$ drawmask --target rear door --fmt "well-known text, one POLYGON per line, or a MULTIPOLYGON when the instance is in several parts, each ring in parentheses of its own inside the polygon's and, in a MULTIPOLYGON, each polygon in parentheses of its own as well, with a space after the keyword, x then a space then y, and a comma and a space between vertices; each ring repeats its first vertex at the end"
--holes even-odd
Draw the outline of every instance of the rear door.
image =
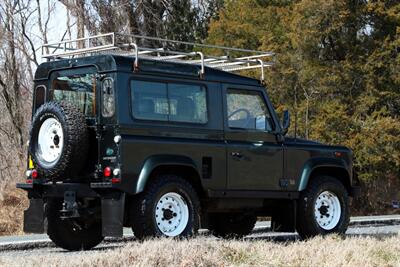
POLYGON ((270 112, 270 107, 263 92, 263 88, 247 86, 228 85, 224 85, 225 127, 225 136, 227 147, 227 190, 280 190, 279 181, 283 175, 283 149, 282 144, 277 142, 274 132, 275 128, 275 124, 270 112))

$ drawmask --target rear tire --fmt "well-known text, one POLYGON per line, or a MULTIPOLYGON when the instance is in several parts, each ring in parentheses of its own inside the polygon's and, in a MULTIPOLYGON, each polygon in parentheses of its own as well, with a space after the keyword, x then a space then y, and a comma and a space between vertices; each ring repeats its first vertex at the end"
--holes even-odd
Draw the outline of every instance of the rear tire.
POLYGON ((62 200, 49 200, 46 206, 46 210, 48 222, 48 228, 47 233, 49 237, 57 246, 70 251, 89 250, 103 241, 101 222, 95 222, 88 225, 81 223, 75 222, 71 219, 66 219, 62 220, 60 217, 60 211, 62 207, 62 200))
POLYGON ((56 102, 53 101, 45 103, 39 107, 32 119, 32 124, 30 130, 29 153, 31 156, 40 178, 44 178, 58 180, 65 177, 72 178, 78 174, 83 168, 87 158, 88 152, 88 132, 85 117, 81 111, 71 104, 67 102, 56 102))
POLYGON ((132 229, 135 236, 139 239, 143 239, 151 237, 160 237, 164 236, 171 237, 189 237, 195 235, 199 229, 200 221, 200 203, 196 192, 190 183, 180 177, 173 175, 161 175, 148 185, 145 191, 138 195, 132 202, 130 213, 130 220, 132 223, 132 229))
POLYGON ((231 213, 217 213, 215 214, 210 214, 209 230, 211 231, 214 236, 225 238, 240 238, 250 234, 254 228, 257 219, 255 215, 251 214, 231 213))
POLYGON ((334 177, 326 176, 316 176, 310 183, 306 190, 302 192, 299 200, 297 218, 297 233, 303 238, 309 238, 318 235, 325 235, 334 233, 342 235, 346 232, 349 222, 349 203, 348 192, 340 181, 334 177))

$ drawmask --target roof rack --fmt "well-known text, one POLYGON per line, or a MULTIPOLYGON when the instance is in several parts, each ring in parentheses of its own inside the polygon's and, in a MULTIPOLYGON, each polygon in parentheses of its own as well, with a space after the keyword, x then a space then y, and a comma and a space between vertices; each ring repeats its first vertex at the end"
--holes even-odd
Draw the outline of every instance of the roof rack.
POLYGON ((42 58, 47 59, 48 61, 102 53, 106 53, 130 55, 135 57, 134 66, 134 70, 138 70, 139 66, 139 62, 141 58, 172 62, 183 62, 202 66, 199 73, 201 77, 205 75, 205 66, 229 72, 233 72, 252 69, 259 69, 261 73, 260 81, 264 82, 264 72, 265 68, 273 65, 272 61, 275 54, 272 52, 260 51, 237 48, 180 41, 137 35, 132 35, 116 33, 107 33, 88 37, 69 40, 53 43, 44 44, 42 47, 42 58), (160 47, 151 47, 150 42, 160 44, 160 47), (214 52, 209 54, 203 51, 210 51, 214 52), (185 52, 191 50, 194 52, 185 52), (180 49, 174 48, 179 46, 180 49))

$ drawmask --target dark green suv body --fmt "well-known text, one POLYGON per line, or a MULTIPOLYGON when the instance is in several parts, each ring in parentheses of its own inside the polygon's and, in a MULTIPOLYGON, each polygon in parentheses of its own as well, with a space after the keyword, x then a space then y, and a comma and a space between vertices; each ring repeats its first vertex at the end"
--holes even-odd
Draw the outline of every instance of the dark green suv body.
POLYGON ((206 75, 199 75, 200 66, 149 60, 142 60, 138 69, 133 68, 134 58, 125 56, 99 55, 44 63, 36 71, 27 183, 16 185, 28 192, 30 207, 25 211, 24 232, 42 233, 46 231, 57 245, 70 250, 88 249, 98 244, 106 236, 122 236, 123 227, 131 227, 138 238, 153 236, 189 236, 195 234, 200 227, 207 228, 217 236, 241 236, 252 232, 257 216, 271 216, 273 231, 297 231, 303 237, 334 232, 345 233, 349 220, 348 197, 357 194, 352 169, 352 151, 345 147, 325 145, 315 142, 285 137, 289 124, 287 115, 281 125, 264 88, 257 80, 210 68, 205 69, 206 75))

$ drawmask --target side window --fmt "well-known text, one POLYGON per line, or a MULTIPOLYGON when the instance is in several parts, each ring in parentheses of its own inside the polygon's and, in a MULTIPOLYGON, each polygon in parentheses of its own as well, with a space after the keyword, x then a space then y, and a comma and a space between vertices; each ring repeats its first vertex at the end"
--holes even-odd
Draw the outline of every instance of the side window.
POLYGON ((250 129, 264 131, 273 131, 273 125, 271 117, 263 98, 260 92, 255 91, 235 90, 228 90, 227 97, 227 109, 228 127, 233 128, 250 129))
POLYGON ((180 122, 207 123, 206 93, 205 88, 197 85, 180 84, 168 83, 168 91, 170 103, 170 120, 180 122))
POLYGON ((140 119, 168 121, 168 116, 169 112, 167 90, 167 85, 163 83, 140 81, 131 81, 132 99, 132 111, 135 118, 140 119))
POLYGON ((132 112, 135 118, 140 119, 155 120, 176 122, 207 123, 207 114, 206 91, 204 87, 197 85, 152 82, 132 80, 131 84, 132 106, 132 112))

